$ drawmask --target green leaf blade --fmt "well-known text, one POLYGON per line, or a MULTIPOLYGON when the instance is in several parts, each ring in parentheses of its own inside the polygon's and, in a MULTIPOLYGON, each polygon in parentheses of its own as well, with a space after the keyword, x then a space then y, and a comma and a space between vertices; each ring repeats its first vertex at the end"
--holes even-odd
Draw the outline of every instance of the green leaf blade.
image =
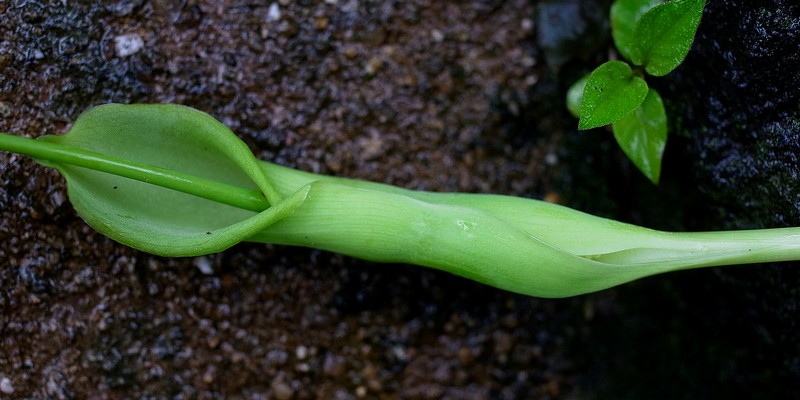
POLYGON ((633 28, 633 45, 631 49, 631 59, 634 64, 643 66, 648 73, 654 76, 664 76, 676 68, 684 60, 690 49, 705 6, 705 0, 674 0, 654 7, 641 16, 633 28))
POLYGON ((629 65, 620 61, 609 61, 594 70, 586 83, 580 108, 579 130, 585 130, 608 125, 631 113, 641 104, 648 92, 648 86, 642 78, 634 75, 629 65))
MULTIPOLYGON (((104 235, 137 249, 164 256, 189 256, 218 252, 250 237, 286 215, 304 200, 302 193, 283 201, 263 202, 270 207, 260 211, 247 210, 153 184, 147 178, 139 180, 100 171, 89 166, 77 166, 66 160, 46 162, 60 171, 67 180, 69 197, 79 215, 90 225, 104 235)), ((185 107, 174 105, 124 105, 112 104, 94 108, 80 116, 70 131, 62 136, 45 136, 41 141, 96 153, 139 164, 175 171, 212 182, 217 182, 267 194, 272 188, 258 161, 244 144, 226 127, 207 114, 185 107)))
POLYGON ((616 47, 622 56, 629 60, 632 60, 631 55, 634 46, 635 38, 633 35, 633 31, 635 24, 643 14, 655 6, 663 2, 662 0, 616 0, 612 5, 610 11, 610 15, 612 35, 616 47))
POLYGON ((581 114, 581 105, 586 84, 588 81, 590 74, 587 74, 574 83, 568 90, 566 98, 566 105, 568 110, 574 117, 579 118, 581 114))
POLYGON ((615 138, 626 155, 651 182, 658 184, 660 177, 662 159, 667 137, 667 119, 663 103, 659 94, 655 90, 650 89, 647 96, 639 108, 628 116, 616 122, 612 126, 615 138))

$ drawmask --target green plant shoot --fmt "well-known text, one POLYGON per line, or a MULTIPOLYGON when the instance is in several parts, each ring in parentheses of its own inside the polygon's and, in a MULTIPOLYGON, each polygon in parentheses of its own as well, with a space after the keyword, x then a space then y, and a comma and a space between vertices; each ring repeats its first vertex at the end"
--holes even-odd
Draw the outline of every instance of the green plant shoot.
POLYGON ((611 6, 610 15, 613 39, 621 56, 631 62, 635 68, 622 61, 609 61, 598 67, 585 78, 575 83, 568 93, 567 106, 574 115, 579 118, 579 129, 584 130, 610 125, 618 143, 628 157, 647 178, 658 184, 666 140, 667 124, 663 103, 658 93, 647 85, 643 75, 663 76, 675 69, 685 58, 691 46, 705 6, 705 0, 674 0, 664 3, 659 0, 617 0, 611 6))
POLYGON ((657 91, 649 89, 642 103, 631 113, 613 123, 612 130, 618 143, 627 143, 622 149, 639 170, 649 177, 660 177, 661 164, 660 160, 666 145, 667 137, 667 119, 662 100, 657 91))
POLYGON ((677 67, 685 58, 689 51, 699 24, 705 4, 705 0, 674 0, 656 6, 644 13, 635 23, 632 36, 631 61, 636 65, 643 66, 649 75, 656 76, 664 76, 677 67))
POLYGON ((616 48, 625 59, 632 60, 632 54, 636 45, 634 33, 634 27, 643 14, 657 5, 663 3, 663 0, 616 0, 611 4, 610 12, 611 32, 616 48))
POLYGON ((589 77, 584 87, 580 111, 579 130, 591 129, 611 124, 632 113, 641 105, 648 93, 648 87, 645 80, 635 75, 628 64, 620 61, 609 61, 597 68, 589 77))
MULTIPOLYGON (((558 205, 528 199, 499 195, 421 192, 376 183, 312 174, 257 160, 240 138, 211 116, 190 108, 176 105, 110 105, 96 107, 81 115, 66 135, 31 139, 0 133, 0 150, 25 154, 61 172, 68 184, 68 196, 78 214, 100 233, 136 249, 163 256, 195 256, 222 251, 242 241, 261 242, 317 248, 378 262, 406 263, 439 269, 506 290, 540 297, 564 297, 597 291, 653 274, 703 267, 800 259, 800 228, 698 233, 667 233, 596 217, 558 205)), ((643 100, 647 110, 653 98, 643 100)))

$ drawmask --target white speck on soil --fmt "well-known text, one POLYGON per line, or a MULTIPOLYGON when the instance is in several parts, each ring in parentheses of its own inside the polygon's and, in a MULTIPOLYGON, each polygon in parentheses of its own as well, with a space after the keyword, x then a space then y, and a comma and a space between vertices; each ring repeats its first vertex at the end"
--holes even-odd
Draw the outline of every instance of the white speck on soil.
POLYGON ((4 394, 13 394, 15 390, 10 379, 6 377, 3 377, 0 381, 0 391, 4 394))
POLYGON ((214 273, 213 266, 210 260, 206 257, 198 257, 194 259, 193 264, 199 271, 205 275, 211 275, 214 273))
POLYGON ((281 16, 280 8, 278 4, 279 3, 272 3, 269 8, 268 10, 267 17, 266 16, 267 21, 272 22, 279 20, 281 16))
POLYGON ((115 50, 118 57, 126 57, 137 53, 143 49, 144 45, 144 40, 139 34, 124 34, 114 37, 115 50))

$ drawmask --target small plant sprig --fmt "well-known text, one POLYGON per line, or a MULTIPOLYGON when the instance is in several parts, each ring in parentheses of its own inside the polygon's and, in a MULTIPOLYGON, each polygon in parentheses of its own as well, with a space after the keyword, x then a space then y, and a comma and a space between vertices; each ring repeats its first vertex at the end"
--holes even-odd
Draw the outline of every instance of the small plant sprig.
POLYGON ((163 256, 195 256, 222 251, 242 241, 262 242, 319 248, 373 261, 407 263, 439 269, 510 291, 541 297, 564 297, 597 291, 650 275, 690 268, 800 259, 800 228, 698 233, 672 233, 656 231, 593 216, 558 205, 528 199, 499 195, 419 192, 371 182, 312 174, 258 160, 234 133, 206 113, 178 105, 109 105, 94 108, 80 116, 67 134, 32 139, 0 133, 0 149, 27 155, 44 165, 56 168, 67 179, 69 199, 80 216, 100 233, 139 250, 163 256))
POLYGON ((705 6, 705 0, 673 0, 665 3, 660 0, 615 0, 611 7, 610 15, 613 40, 620 55, 633 64, 634 68, 627 62, 616 60, 608 61, 574 84, 567 93, 567 105, 570 111, 579 118, 579 129, 584 130, 611 125, 616 140, 626 155, 648 179, 657 184, 660 177, 662 158, 667 139, 667 118, 662 100, 657 91, 649 87, 644 78, 645 74, 658 77, 666 75, 683 62, 691 46, 705 6))

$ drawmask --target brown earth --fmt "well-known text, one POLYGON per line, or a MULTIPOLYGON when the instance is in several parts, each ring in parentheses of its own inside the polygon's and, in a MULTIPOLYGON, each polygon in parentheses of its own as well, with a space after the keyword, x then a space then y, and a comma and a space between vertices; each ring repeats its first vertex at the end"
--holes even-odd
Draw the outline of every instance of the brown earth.
MULTIPOLYGON (((609 57, 607 0, 470 1, 278 0, 268 2, 184 0, 52 1, 0 1, 0 131, 33 137, 66 131, 81 112, 100 103, 180 103, 206 111, 233 129, 260 158, 303 170, 384 182, 413 189, 497 193, 547 199, 606 216, 660 228, 716 229, 754 218, 762 227, 770 221, 796 225, 795 210, 757 208, 770 215, 729 212, 739 206, 754 207, 741 193, 759 194, 764 187, 784 188, 795 176, 796 121, 774 141, 789 161, 779 179, 733 180, 702 167, 714 154, 705 143, 716 143, 727 166, 726 139, 752 137, 761 114, 749 90, 756 90, 784 115, 795 115, 796 102, 772 102, 772 92, 798 93, 790 74, 766 79, 797 61, 798 6, 778 0, 709 2, 687 65, 654 82, 663 96, 677 134, 671 134, 661 186, 647 184, 603 132, 578 133, 562 102, 569 83, 609 57), (752 67, 737 60, 765 31, 774 39, 757 41, 768 50, 752 67), (731 125, 717 125, 718 93, 732 93, 723 114, 736 116, 731 125)), ((73 399, 161 398, 390 399, 725 398, 788 398, 798 392, 797 265, 689 271, 647 279, 595 294, 562 300, 542 300, 511 294, 442 273, 413 266, 370 263, 321 251, 244 243, 220 254, 186 259, 156 257, 127 248, 94 232, 76 215, 67 198, 63 178, 27 158, 0 151, 0 398, 73 399)), ((752 152, 771 148, 744 143, 736 148, 752 152)), ((774 168, 739 168, 742 174, 774 168)), ((774 165, 770 150, 761 162, 774 165)))
MULTIPOLYGON (((571 398, 573 373, 562 348, 583 318, 574 314, 593 300, 546 301, 518 296, 417 267, 373 264, 319 251, 244 244, 218 255, 188 259, 166 259, 140 253, 108 240, 87 227, 70 207, 61 177, 23 157, 1 153, 0 244, 0 398, 388 398, 571 398)), ((308 171, 381 181, 415 189, 499 193, 556 198, 560 130, 519 132, 534 105, 530 94, 543 69, 534 44, 534 6, 528 1, 489 2, 373 1, 183 2, 143 1, 94 2, 13 2, 0 9, 0 97, 0 130, 28 136, 64 132, 84 109, 106 102, 175 102, 206 110, 236 131, 261 158, 308 171)))

